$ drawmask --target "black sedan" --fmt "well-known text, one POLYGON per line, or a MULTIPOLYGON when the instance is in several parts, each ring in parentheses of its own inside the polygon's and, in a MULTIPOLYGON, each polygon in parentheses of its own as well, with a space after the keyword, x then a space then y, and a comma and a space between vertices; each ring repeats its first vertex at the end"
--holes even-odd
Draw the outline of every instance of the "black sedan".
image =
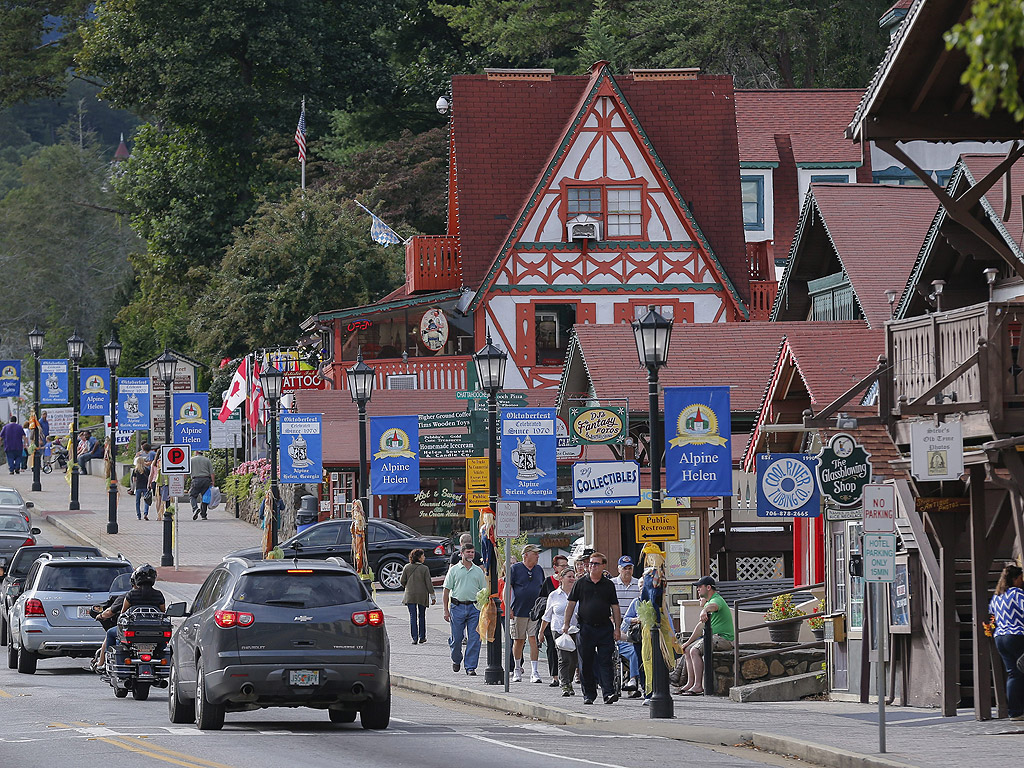
POLYGON ((31 546, 36 544, 35 536, 40 533, 40 529, 31 527, 28 518, 20 512, 11 511, 7 512, 0 512, 0 562, 4 565, 12 560, 15 553, 23 546, 31 546))
MULTIPOLYGON (((447 572, 451 547, 449 540, 443 537, 425 535, 398 521, 377 518, 367 521, 366 542, 369 565, 378 581, 385 590, 401 590, 400 577, 411 551, 418 548, 423 549, 426 555, 426 563, 432 576, 442 576, 447 572)), ((350 519, 341 518, 320 522, 280 544, 286 558, 323 559, 340 556, 352 565, 350 519)), ((259 559, 262 551, 260 546, 234 552, 226 556, 259 559)))

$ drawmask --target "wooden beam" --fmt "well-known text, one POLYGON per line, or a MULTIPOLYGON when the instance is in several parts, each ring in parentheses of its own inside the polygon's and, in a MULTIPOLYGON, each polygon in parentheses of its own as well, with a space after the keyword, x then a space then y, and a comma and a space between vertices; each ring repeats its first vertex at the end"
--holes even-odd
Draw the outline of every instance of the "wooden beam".
POLYGON ((972 410, 985 410, 988 404, 984 401, 976 403, 966 403, 962 402, 938 404, 923 404, 915 406, 902 402, 898 403, 895 410, 897 415, 903 416, 910 415, 957 414, 972 410))
POLYGON ((927 76, 919 88, 910 108, 910 112, 915 113, 919 110, 922 104, 934 85, 936 80, 949 57, 950 53, 949 49, 943 46, 938 56, 934 59, 927 76))
POLYGON ((941 534, 939 538, 940 548, 939 560, 940 566, 940 648, 941 711, 944 717, 955 717, 960 696, 959 687, 960 660, 959 655, 959 623, 956 607, 955 572, 957 537, 953 526, 954 520, 948 517, 939 520, 933 519, 933 524, 941 534))
MULTIPOLYGON (((810 417, 822 420, 826 420, 835 415, 855 395, 866 388, 878 378, 884 370, 885 366, 880 361, 874 370, 855 384, 826 407, 816 416, 810 417)), ((804 418, 805 426, 807 425, 807 417, 804 418)))
POLYGON ((955 200, 964 210, 973 208, 1000 178, 1010 170, 1015 162, 1024 154, 1024 147, 1018 142, 1014 142, 1013 146, 1008 151, 1004 159, 991 170, 955 200))
POLYGON ((980 721, 992 719, 992 678, 990 644, 985 634, 983 625, 988 613, 988 586, 987 579, 990 561, 986 538, 985 470, 981 465, 975 465, 970 468, 970 513, 969 536, 970 540, 971 596, 972 669, 973 675, 975 718, 980 721))

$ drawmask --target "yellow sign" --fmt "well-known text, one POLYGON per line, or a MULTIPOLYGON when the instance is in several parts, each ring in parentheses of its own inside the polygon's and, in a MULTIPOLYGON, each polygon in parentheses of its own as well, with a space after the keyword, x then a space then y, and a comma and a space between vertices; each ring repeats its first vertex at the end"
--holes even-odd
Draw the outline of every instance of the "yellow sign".
POLYGON ((635 515, 636 543, 666 541, 675 541, 679 539, 679 515, 675 513, 664 513, 660 514, 635 515))
POLYGON ((472 518, 474 510, 478 511, 489 504, 489 461, 487 457, 466 458, 466 518, 472 518))

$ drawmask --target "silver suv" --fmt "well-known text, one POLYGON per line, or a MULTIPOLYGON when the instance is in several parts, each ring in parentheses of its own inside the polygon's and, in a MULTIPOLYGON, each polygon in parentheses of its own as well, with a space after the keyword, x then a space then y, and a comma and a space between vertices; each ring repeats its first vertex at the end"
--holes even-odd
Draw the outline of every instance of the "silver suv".
POLYGON ((111 584, 118 575, 131 572, 132 566, 128 561, 116 558, 88 557, 55 557, 44 553, 31 566, 25 580, 25 587, 9 612, 8 666, 26 674, 34 674, 38 658, 71 657, 90 657, 102 645, 105 633, 100 624, 88 615, 89 607, 108 600, 111 584))

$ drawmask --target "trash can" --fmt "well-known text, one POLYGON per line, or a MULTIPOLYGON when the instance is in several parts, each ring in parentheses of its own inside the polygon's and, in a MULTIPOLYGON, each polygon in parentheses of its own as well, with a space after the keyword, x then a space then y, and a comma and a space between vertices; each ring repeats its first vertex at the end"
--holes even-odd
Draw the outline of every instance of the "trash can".
POLYGON ((317 497, 310 495, 305 495, 300 499, 300 503, 296 513, 296 532, 300 533, 318 522, 319 511, 317 497))

